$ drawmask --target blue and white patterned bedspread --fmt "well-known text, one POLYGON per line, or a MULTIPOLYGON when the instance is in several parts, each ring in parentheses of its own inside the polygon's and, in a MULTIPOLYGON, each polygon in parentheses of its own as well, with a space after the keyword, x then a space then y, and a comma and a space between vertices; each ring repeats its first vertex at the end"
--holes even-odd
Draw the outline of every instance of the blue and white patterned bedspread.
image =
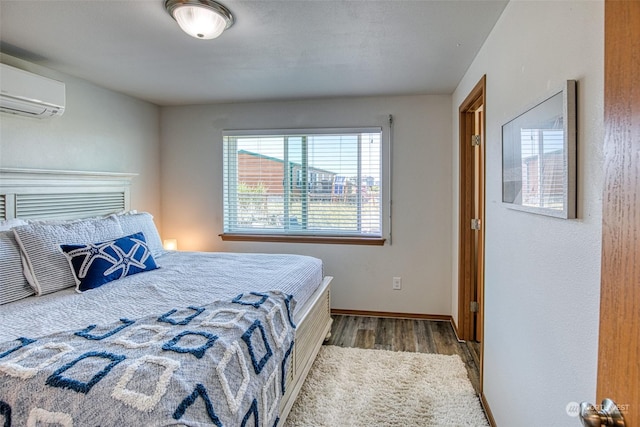
POLYGON ((280 398, 283 394, 294 339, 293 306, 295 302, 291 296, 277 291, 241 294, 229 301, 219 301, 201 306, 178 307, 167 312, 134 320, 123 317, 118 324, 88 326, 82 330, 58 333, 40 338, 24 338, 0 344, 0 426, 20 426, 53 423, 64 426, 159 426, 176 425, 199 426, 273 426, 278 424, 280 398))

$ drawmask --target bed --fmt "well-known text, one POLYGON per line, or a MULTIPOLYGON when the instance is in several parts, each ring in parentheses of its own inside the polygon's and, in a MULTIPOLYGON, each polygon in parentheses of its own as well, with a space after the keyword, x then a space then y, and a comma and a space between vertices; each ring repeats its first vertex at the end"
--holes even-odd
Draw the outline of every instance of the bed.
POLYGON ((323 275, 322 262, 314 257, 280 254, 247 254, 165 251, 150 214, 130 210, 129 191, 132 174, 10 169, 0 169, 0 219, 9 231, 0 231, 0 419, 6 425, 36 425, 41 422, 65 425, 239 425, 282 426, 321 345, 330 332, 329 296, 331 277, 323 275), (127 261, 114 264, 115 250, 121 252, 127 261), (91 269, 105 263, 97 282, 91 269), (47 252, 54 242, 60 253, 52 255, 47 252), (21 286, 7 284, 21 275, 21 286), (105 273, 106 266, 113 270, 110 276, 105 273))

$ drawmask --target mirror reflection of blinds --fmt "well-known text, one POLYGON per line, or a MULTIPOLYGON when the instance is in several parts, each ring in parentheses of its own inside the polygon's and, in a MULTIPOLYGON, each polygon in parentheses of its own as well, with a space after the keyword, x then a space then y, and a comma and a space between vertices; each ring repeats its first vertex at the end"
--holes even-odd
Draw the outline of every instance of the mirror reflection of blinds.
POLYGON ((560 122, 560 128, 548 129, 521 129, 522 189, 522 205, 562 210, 564 201, 564 190, 565 186, 564 179, 566 167, 564 152, 564 133, 560 122))
POLYGON ((354 236, 381 237, 381 128, 358 129, 339 129, 264 131, 227 131, 223 133, 224 150, 224 233, 354 236))

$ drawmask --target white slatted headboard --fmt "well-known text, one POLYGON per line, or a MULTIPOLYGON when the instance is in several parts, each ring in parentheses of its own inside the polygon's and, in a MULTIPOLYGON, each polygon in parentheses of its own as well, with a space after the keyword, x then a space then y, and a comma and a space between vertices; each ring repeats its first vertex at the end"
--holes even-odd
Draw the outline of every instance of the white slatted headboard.
POLYGON ((26 169, 0 168, 0 219, 22 218, 27 219, 77 219, 103 215, 130 209, 130 181, 138 174, 120 173, 26 169))

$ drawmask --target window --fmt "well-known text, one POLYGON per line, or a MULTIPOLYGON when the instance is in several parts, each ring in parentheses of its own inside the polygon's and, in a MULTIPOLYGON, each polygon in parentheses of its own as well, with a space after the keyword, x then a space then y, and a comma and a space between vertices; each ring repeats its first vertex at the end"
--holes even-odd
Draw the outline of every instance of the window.
POLYGON ((224 234, 378 238, 382 237, 381 178, 381 128, 343 129, 268 131, 225 131, 223 135, 224 157, 224 234))

